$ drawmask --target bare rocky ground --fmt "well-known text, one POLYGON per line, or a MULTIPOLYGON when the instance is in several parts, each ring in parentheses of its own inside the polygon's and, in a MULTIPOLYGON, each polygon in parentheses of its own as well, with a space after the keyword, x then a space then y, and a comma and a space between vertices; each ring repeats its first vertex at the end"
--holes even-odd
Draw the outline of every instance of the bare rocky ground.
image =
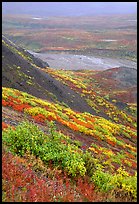
POLYGON ((92 70, 104 70, 117 67, 124 67, 133 68, 137 69, 137 63, 126 59, 119 59, 102 57, 79 55, 75 54, 61 53, 58 54, 54 53, 37 53, 30 51, 28 51, 36 57, 39 58, 44 61, 48 62, 49 66, 56 69, 76 70, 85 70, 83 69, 92 70))

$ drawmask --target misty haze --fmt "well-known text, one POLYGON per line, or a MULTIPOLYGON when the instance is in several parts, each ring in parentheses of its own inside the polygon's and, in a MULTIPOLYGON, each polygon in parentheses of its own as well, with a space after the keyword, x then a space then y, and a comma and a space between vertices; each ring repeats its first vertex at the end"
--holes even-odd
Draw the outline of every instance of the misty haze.
POLYGON ((3 14, 26 14, 42 16, 46 17, 49 16, 80 16, 84 15, 85 16, 91 15, 116 14, 130 14, 138 12, 136 6, 137 8, 136 2, 40 2, 42 3, 36 2, 3 2, 2 4, 3 10, 3 14))

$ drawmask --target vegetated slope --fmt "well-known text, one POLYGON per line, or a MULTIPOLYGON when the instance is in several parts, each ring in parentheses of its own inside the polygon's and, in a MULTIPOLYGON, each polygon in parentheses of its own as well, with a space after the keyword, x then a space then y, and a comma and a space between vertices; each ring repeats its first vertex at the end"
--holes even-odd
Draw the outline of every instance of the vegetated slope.
POLYGON ((108 79, 107 86, 100 87, 106 81, 107 76, 104 77, 103 83, 99 82, 101 72, 91 71, 75 71, 55 70, 49 67, 41 68, 28 60, 25 55, 7 41, 3 41, 3 77, 2 102, 3 153, 3 201, 87 201, 135 201, 137 192, 136 185, 137 156, 136 149, 136 105, 132 103, 128 104, 129 101, 124 102, 116 100, 111 94, 114 89, 111 83, 110 90, 106 90, 110 81, 116 82, 112 79, 108 79), (91 184, 87 183, 78 185, 78 181, 76 177, 81 179, 86 177, 91 184), (71 183, 64 183, 65 173, 68 174, 66 181, 70 179, 71 183), (116 106, 117 101, 122 103, 123 107, 116 106), (55 178, 57 171, 60 177, 55 178), (12 163, 13 159, 17 163, 12 163), (41 188, 41 193, 37 190, 41 188), (99 190, 97 194, 95 190, 99 190), (7 129, 10 126, 14 127, 7 129), (86 184, 87 186, 81 189, 86 184))
MULTIPOLYGON (((52 101, 56 101, 63 102, 70 106, 72 108, 78 111, 86 111, 91 113, 95 113, 92 109, 80 95, 73 90, 72 90, 68 87, 55 79, 51 77, 51 75, 46 73, 41 70, 41 67, 48 66, 46 63, 44 63, 38 59, 35 58, 27 52, 24 52, 24 50, 20 50, 20 48, 14 45, 8 40, 3 37, 2 50, 2 86, 15 88, 19 90, 24 91, 33 95, 44 99, 48 99, 52 101)), ((47 69, 48 67, 44 68, 47 69)))
MULTIPOLYGON (((41 63, 42 67, 43 67, 47 64, 45 64, 34 57, 18 47, 13 44, 9 41, 3 37, 2 54, 2 85, 6 87, 10 87, 15 88, 19 90, 24 91, 33 95, 39 97, 43 99, 49 99, 49 100, 67 104, 70 107, 77 111, 84 112, 86 111, 95 115, 98 115, 108 119, 112 118, 108 114, 107 110, 109 106, 104 110, 100 104, 100 107, 98 103, 99 98, 107 103, 109 103, 97 93, 95 88, 85 86, 80 83, 77 78, 73 81, 70 75, 66 78, 70 81, 70 85, 65 83, 65 77, 59 81, 53 74, 48 67, 43 68, 36 66, 41 63), (75 90, 72 86, 76 84, 80 90, 78 93, 76 86, 75 90), (82 90, 82 86, 84 86, 84 90, 82 90), (93 91, 93 97, 91 92, 93 91), (35 63, 39 63, 36 65, 35 63)), ((67 73, 66 71, 61 72, 61 76, 67 73)), ((110 107, 111 105, 115 110, 115 106, 109 102, 110 107)), ((124 123, 124 117, 120 120, 124 123)), ((54 73, 56 71, 52 69, 54 73)), ((55 73, 58 74, 60 71, 55 73)))
MULTIPOLYGON (((49 73, 55 78, 70 87, 82 96, 95 112, 95 116, 97 114, 105 118, 113 121, 117 123, 124 124, 134 127, 136 119, 136 102, 135 97, 130 99, 130 91, 131 87, 127 89, 121 87, 120 89, 116 88, 114 84, 119 83, 115 78, 111 79, 110 79, 104 75, 104 77, 98 77, 100 72, 103 76, 103 72, 86 70, 82 71, 75 71, 59 70, 55 70, 50 68, 46 70, 43 71, 49 73), (121 94, 121 98, 124 91, 124 97, 126 96, 127 101, 120 100, 120 96, 117 100, 115 93, 118 95, 119 91, 121 94)), ((115 73, 115 69, 111 69, 114 71, 115 73)))
POLYGON ((2 69, 2 85, 6 87, 10 87, 15 88, 19 90, 24 91, 40 98, 62 103, 77 111, 82 112, 88 112, 94 115, 97 115, 113 121, 117 123, 126 124, 128 123, 129 126, 134 127, 136 120, 136 107, 134 107, 133 103, 137 104, 136 103, 136 69, 121 68, 111 69, 104 71, 84 71, 78 72, 62 70, 55 70, 48 67, 42 68, 36 65, 35 63, 41 63, 42 67, 44 65, 42 61, 38 60, 31 55, 17 47, 7 40, 8 39, 3 38, 2 69), (124 91, 124 98, 127 98, 127 101, 122 101, 118 95, 118 94, 124 91), (133 93, 129 93, 131 89, 135 89, 133 93), (128 79, 130 74, 131 80, 128 79), (119 100, 116 100, 117 95, 119 100))
MULTIPOLYGON (((120 67, 118 68, 110 69, 100 72, 96 73, 95 77, 99 84, 101 89, 104 91, 109 93, 110 97, 111 98, 115 99, 117 101, 116 105, 120 105, 120 102, 124 102, 123 103, 123 104, 121 103, 121 108, 125 106, 127 102, 128 103, 137 103, 137 70, 133 68, 124 67, 120 67)), ((119 107, 120 109, 120 106, 118 106, 119 107)))
POLYGON ((109 91, 110 96, 118 100, 116 101, 121 101, 127 103, 136 103, 137 101, 137 70, 133 68, 124 67, 120 67, 118 68, 108 69, 104 71, 96 73, 95 76, 95 77, 98 82, 100 86, 100 89, 109 91), (121 92, 125 95, 120 98, 119 96, 118 98, 118 92, 120 95, 120 91, 121 92))
MULTIPOLYGON (((7 129, 7 131, 3 131, 3 142, 10 150, 20 156, 18 166, 22 166, 21 162, 23 157, 25 165, 31 164, 31 168, 35 171, 35 178, 38 172, 44 175, 50 173, 47 173, 49 165, 62 171, 68 173, 69 177, 83 177, 86 175, 100 191, 107 192, 108 197, 102 199, 103 201, 109 199, 115 199, 117 194, 119 199, 126 201, 136 199, 136 171, 137 167, 136 138, 136 128, 128 127, 130 126, 115 123, 98 116, 87 113, 80 113, 57 103, 53 103, 49 101, 40 99, 21 91, 15 89, 3 87, 2 94, 3 116, 2 114, 3 122, 2 124, 3 130, 7 129), (10 125, 14 126, 14 130, 6 128, 10 125), (45 132, 43 133, 35 127, 38 126, 45 132), (30 124, 25 123, 25 118, 31 122, 30 124), (39 158, 37 166, 36 165, 37 161, 36 158, 39 158), (56 130, 53 124, 54 122, 56 125, 56 130), (89 156, 88 151, 93 155, 89 156), (33 122, 37 126, 32 126, 33 122), (19 124, 22 120, 24 123, 19 124), (33 157, 33 163, 31 160, 33 157)), ((95 198, 89 198, 87 193, 87 200, 96 201, 95 198)), ((24 189, 31 193, 31 186, 24 189)), ((19 183, 15 185, 15 189, 18 188, 19 183)), ((74 187, 74 194, 77 193, 74 187)), ((61 193, 61 198, 63 194, 63 189, 61 193)), ((47 181, 43 180, 44 185, 47 181)))

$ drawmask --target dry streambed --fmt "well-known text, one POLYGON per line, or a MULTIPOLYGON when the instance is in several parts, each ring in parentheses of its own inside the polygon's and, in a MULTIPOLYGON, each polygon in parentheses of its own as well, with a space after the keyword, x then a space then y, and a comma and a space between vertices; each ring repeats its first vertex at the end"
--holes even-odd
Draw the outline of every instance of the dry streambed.
POLYGON ((133 68, 137 69, 137 63, 129 60, 123 59, 119 59, 99 57, 89 56, 79 55, 63 53, 55 54, 48 52, 50 53, 37 53, 30 51, 29 51, 30 53, 48 63, 50 67, 57 69, 76 70, 81 70, 85 69, 90 70, 103 70, 111 68, 120 67, 126 67, 133 68))

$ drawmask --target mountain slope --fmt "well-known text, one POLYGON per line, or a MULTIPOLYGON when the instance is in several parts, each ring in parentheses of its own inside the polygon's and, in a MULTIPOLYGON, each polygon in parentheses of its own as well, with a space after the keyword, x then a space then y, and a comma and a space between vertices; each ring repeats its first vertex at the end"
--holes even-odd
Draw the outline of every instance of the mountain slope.
POLYGON ((136 85, 137 77, 135 69, 123 68, 118 68, 110 69, 103 71, 77 71, 55 70, 48 67, 44 67, 47 63, 40 60, 36 58, 32 55, 20 48, 15 45, 3 36, 2 51, 2 86, 8 87, 15 88, 19 90, 24 91, 38 97, 52 101, 62 103, 68 106, 74 110, 81 112, 88 112, 94 115, 100 116, 113 121, 123 124, 127 124, 133 127, 136 120, 134 116, 129 109, 132 109, 128 103, 136 103, 136 92, 137 94, 136 85), (124 96, 121 101, 122 95, 124 96), (124 101, 123 99, 128 99, 124 101))
MULTIPOLYGON (((98 146, 99 149, 110 149, 113 154, 117 155, 123 148, 125 145, 124 155, 129 149, 129 153, 134 154, 133 159, 134 158, 131 162, 135 161, 136 149, 136 132, 135 128, 127 127, 126 125, 118 124, 112 122, 101 117, 92 115, 92 114, 73 111, 72 109, 64 107, 62 104, 54 103, 50 102, 46 100, 39 99, 33 96, 26 93, 21 92, 15 89, 7 88, 3 88, 3 99, 2 103, 4 108, 3 109, 3 121, 5 122, 4 117, 8 121, 8 117, 12 121, 14 115, 16 119, 16 126, 20 122, 24 120, 24 114, 26 114, 26 118, 33 120, 37 123, 41 125, 41 127, 48 129, 46 121, 54 121, 58 128, 60 125, 60 132, 62 132, 72 136, 72 138, 77 139, 83 142, 86 146, 88 148, 92 149, 94 156, 96 156, 96 152, 92 148, 94 144, 98 146), (11 116, 6 113, 11 111, 13 112, 11 116), (17 115, 14 112, 15 110, 19 112, 17 115), (11 110, 9 109, 11 106, 11 110)), ((125 164, 125 167, 128 168, 128 165, 125 164)), ((118 164, 117 163, 116 167, 114 163, 115 169, 118 164)), ((129 172, 132 172, 131 168, 129 172)))
MULTIPOLYGON (((2 68, 2 131, 2 184, 3 201, 27 201, 32 202, 41 201, 71 201, 89 201, 93 202, 102 201, 117 201, 136 201, 137 195, 137 165, 136 102, 134 98, 130 101, 129 91, 136 89, 136 83, 132 82, 127 85, 128 77, 121 76, 126 74, 126 70, 116 69, 108 70, 101 72, 87 70, 77 71, 55 70, 49 67, 45 67, 42 61, 40 66, 40 61, 17 47, 7 40, 3 39, 2 68), (119 92, 124 92, 124 100, 117 98, 119 92), (123 84, 118 83, 118 80, 122 80, 123 84), (119 76, 117 80, 117 72, 119 72, 119 76)), ((136 76, 133 69, 133 81, 136 76)))
MULTIPOLYGON (((8 155, 4 155, 7 152, 6 147, 17 156, 12 155, 14 162, 18 157, 18 166, 16 162, 16 167, 23 167, 20 169, 31 168, 29 172, 34 171, 34 178, 37 176, 42 176, 48 179, 39 183, 37 189, 48 182, 50 171, 52 178, 56 181, 60 180, 63 181, 62 175, 68 174, 65 180, 71 179, 71 183, 67 186, 74 188, 74 195, 78 192, 78 179, 86 179, 85 182, 89 181, 89 183, 86 187, 87 192, 91 190, 89 195, 86 196, 85 200, 97 201, 98 197, 89 197, 92 192, 97 193, 90 186, 93 184, 98 193, 103 192, 102 200, 105 201, 111 200, 122 201, 136 200, 136 172, 137 168, 136 135, 136 129, 125 125, 117 124, 98 116, 91 115, 93 114, 76 112, 69 108, 66 108, 62 105, 40 99, 15 89, 3 87, 2 94, 2 98, 3 112, 2 116, 3 120, 2 124, 3 132, 3 165, 4 173, 3 171, 4 193, 5 191, 5 180, 11 186, 16 186, 13 188, 17 189, 23 180, 16 180, 16 184, 10 184, 9 178, 12 176, 5 177, 10 174, 5 169, 6 163, 9 167, 9 160, 5 161, 8 155), (57 176, 57 171, 64 173, 56 178, 55 173, 57 176), (74 187, 72 183, 74 178, 74 187), (12 127, 7 129, 8 126, 12 127)), ((24 188, 25 193, 27 188, 29 192, 33 183, 28 182, 24 182, 25 190, 24 188), (28 183, 31 185, 27 187, 28 183)), ((63 189, 59 198, 63 199, 63 189)), ((13 165, 8 171, 12 172, 13 165)), ((22 200, 27 199, 27 193, 24 198, 22 200)), ((87 193, 81 192, 82 196, 87 193)), ((33 191, 28 193, 34 195, 33 191)), ((10 196, 9 200, 14 200, 10 196)), ((14 198, 18 199, 16 194, 14 198)), ((20 193, 23 193, 22 188, 20 193)), ((61 185, 58 187, 61 189, 61 185)), ((39 200, 41 198, 35 198, 39 200)), ((13 177, 16 178, 14 174, 13 177)))
POLYGON ((108 79, 112 79, 116 81, 116 86, 117 84, 116 88, 127 88, 135 86, 137 86, 137 70, 133 68, 123 67, 118 67, 120 68, 109 69, 101 72, 97 74, 100 78, 104 77, 108 79))
MULTIPOLYGON (((72 90, 68 87, 62 84, 62 83, 51 77, 51 75, 43 72, 40 67, 36 66, 39 64, 40 66, 40 60, 37 59, 32 56, 28 53, 21 52, 19 47, 13 47, 13 45, 7 39, 3 38, 2 49, 2 85, 6 87, 10 87, 15 88, 19 90, 24 91, 33 95, 44 99, 48 99, 52 101, 57 101, 66 103, 68 105, 75 110, 84 112, 85 111, 95 114, 95 113, 92 109, 79 94, 72 90), (30 56, 32 57, 30 60, 30 56)), ((41 61, 41 65, 48 65, 42 62, 41 61)))

